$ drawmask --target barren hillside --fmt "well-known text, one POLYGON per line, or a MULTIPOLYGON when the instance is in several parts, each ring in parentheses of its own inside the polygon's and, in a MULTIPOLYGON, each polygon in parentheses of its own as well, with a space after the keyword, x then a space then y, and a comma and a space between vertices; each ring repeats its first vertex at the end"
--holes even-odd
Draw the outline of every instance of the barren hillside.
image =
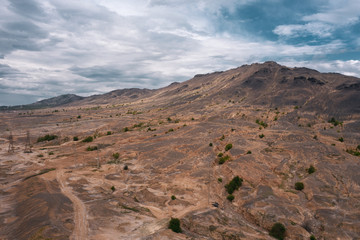
POLYGON ((268 233, 277 221, 286 227, 286 239, 309 239, 312 234, 318 239, 360 239, 360 95, 360 79, 331 73, 327 74, 304 68, 289 68, 273 62, 266 63, 247 65, 228 71, 197 75, 193 79, 157 90, 135 89, 118 90, 107 94, 71 100, 52 108, 32 110, 12 110, 0 112, 0 239, 215 239, 274 239, 268 233), (179 218, 182 233, 176 233, 167 228, 171 218, 179 218), (228 184, 236 176, 242 179, 241 186, 230 194, 228 184), (28 130, 33 153, 24 153, 28 130), (8 152, 10 134, 14 137, 14 152, 8 152), (304 189, 294 188, 297 182, 303 183, 304 189))

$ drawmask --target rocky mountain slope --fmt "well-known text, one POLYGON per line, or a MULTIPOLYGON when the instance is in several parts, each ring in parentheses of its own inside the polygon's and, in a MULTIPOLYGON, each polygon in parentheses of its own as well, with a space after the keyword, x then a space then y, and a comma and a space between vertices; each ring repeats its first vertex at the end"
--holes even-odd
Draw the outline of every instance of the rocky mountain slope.
POLYGON ((276 222, 285 226, 285 239, 309 239, 312 235, 318 239, 360 239, 360 144, 359 79, 338 74, 324 74, 306 68, 288 68, 272 62, 267 63, 247 65, 227 71, 195 76, 192 80, 155 90, 121 90, 102 95, 77 100, 58 107, 34 110, 4 111, 0 116, 0 239, 234 239, 274 239, 269 233, 276 222), (170 218, 179 218, 182 232, 176 233, 168 229, 170 218), (239 187, 229 191, 230 182, 237 177, 242 180, 239 187), (24 153, 28 130, 33 153, 24 153), (8 152, 10 134, 14 138, 14 152, 8 152))

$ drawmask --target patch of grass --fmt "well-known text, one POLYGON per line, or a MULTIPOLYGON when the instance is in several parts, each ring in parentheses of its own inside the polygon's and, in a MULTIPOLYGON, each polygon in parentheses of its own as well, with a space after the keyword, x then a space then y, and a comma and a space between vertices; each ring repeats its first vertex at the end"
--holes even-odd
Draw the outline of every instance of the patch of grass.
POLYGON ((256 123, 265 128, 269 125, 268 124, 264 122, 259 120, 258 118, 256 121, 256 123))
POLYGON ((88 147, 87 147, 86 151, 93 151, 98 150, 98 147, 96 146, 90 146, 88 147))
POLYGON ((37 140, 37 142, 41 142, 54 140, 55 139, 59 137, 56 135, 50 135, 48 134, 42 137, 39 137, 37 140))
POLYGON ((36 176, 38 176, 49 172, 52 171, 56 170, 56 168, 46 168, 48 169, 44 169, 39 172, 40 173, 34 174, 24 178, 24 181, 36 176))
POLYGON ((81 141, 83 142, 92 142, 94 138, 91 136, 90 136, 86 137, 86 138, 81 141))
POLYGON ((269 235, 279 240, 283 240, 285 237, 285 235, 286 229, 284 225, 280 223, 275 223, 272 227, 269 233, 269 235))
POLYGON ((173 232, 177 233, 181 233, 182 231, 181 227, 180 226, 180 220, 177 218, 171 218, 170 222, 169 223, 168 228, 172 230, 173 232))
POLYGON ((228 193, 231 194, 236 190, 242 185, 243 179, 238 176, 237 176, 233 178, 229 183, 225 185, 225 187, 228 193))
POLYGON ((225 151, 228 151, 233 147, 231 143, 227 144, 225 147, 225 151))

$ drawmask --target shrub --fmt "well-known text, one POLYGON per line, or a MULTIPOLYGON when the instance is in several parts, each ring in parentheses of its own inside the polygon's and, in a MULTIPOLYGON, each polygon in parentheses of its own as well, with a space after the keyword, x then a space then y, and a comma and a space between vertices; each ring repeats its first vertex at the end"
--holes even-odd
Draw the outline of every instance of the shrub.
POLYGON ((43 157, 43 154, 38 154, 37 157, 43 157))
POLYGON ((225 151, 227 151, 231 149, 232 148, 232 144, 230 143, 225 146, 225 151))
POLYGON ((316 170, 316 169, 313 165, 310 165, 309 169, 308 167, 308 173, 311 174, 315 172, 316 170))
POLYGON ((227 201, 228 199, 231 203, 233 201, 235 197, 231 194, 230 193, 227 197, 227 201))
POLYGON ((115 153, 112 154, 112 155, 114 159, 118 159, 119 157, 119 153, 117 152, 115 153))
POLYGON ((314 135, 313 139, 317 140, 317 135, 314 135))
POLYGON ((39 137, 37 141, 38 142, 50 141, 55 139, 59 137, 55 135, 50 135, 48 134, 42 137, 39 137))
POLYGON ((77 118, 80 119, 81 119, 81 115, 78 115, 77 118))
POLYGON ((48 155, 54 155, 54 152, 49 152, 48 155))
POLYGON ((311 235, 310 238, 310 240, 316 240, 316 237, 313 235, 311 235))
POLYGON ((223 153, 219 152, 221 153, 217 153, 219 154, 216 156, 221 157, 223 156, 223 153))
POLYGON ((167 131, 169 132, 173 132, 175 130, 172 128, 167 131))
POLYGON ((360 143, 357 147, 358 150, 360 150, 360 143))
POLYGON ((180 226, 180 220, 177 218, 171 218, 171 220, 170 220, 168 228, 172 230, 173 232, 180 233, 182 232, 182 230, 180 226))
POLYGON ((343 136, 342 138, 341 136, 338 140, 341 142, 344 142, 343 136))
POLYGON ((355 150, 351 149, 347 149, 346 152, 355 156, 360 156, 360 151, 355 150))
POLYGON ((224 140, 225 138, 225 136, 223 134, 222 137, 221 136, 220 141, 224 140))
POLYGON ((116 191, 115 190, 115 187, 113 185, 111 188, 112 192, 116 191))
POLYGON ((218 182, 222 182, 222 178, 218 178, 218 180, 217 178, 218 182))
POLYGON ((227 155, 224 156, 219 158, 219 163, 220 165, 225 163, 226 161, 230 159, 231 158, 227 155))
POLYGON ((341 125, 344 123, 342 122, 337 120, 333 117, 327 122, 333 124, 334 126, 341 125))
POLYGON ((126 164, 123 169, 126 170, 128 170, 128 166, 126 164))
POLYGON ((259 137, 262 138, 264 137, 264 134, 260 134, 259 137))
POLYGON ((113 133, 111 131, 107 131, 107 135, 111 135, 113 133))
POLYGON ((173 200, 177 199, 176 198, 176 196, 172 195, 171 198, 173 200))
POLYGON ((98 149, 98 147, 96 146, 89 146, 89 148, 88 146, 86 150, 89 151, 94 151, 98 149))
POLYGON ((80 139, 76 136, 74 136, 73 139, 73 141, 78 141, 80 139))
POLYGON ((128 127, 126 127, 122 130, 125 132, 126 132, 130 131, 128 127))
POLYGON ((251 154, 253 153, 249 150, 248 152, 247 150, 247 154, 251 154))
POLYGON ((256 123, 265 128, 269 125, 268 124, 264 122, 259 120, 258 118, 256 121, 256 123))
POLYGON ((300 191, 304 189, 304 184, 301 182, 296 182, 295 185, 295 189, 300 191))
POLYGON ((90 136, 86 137, 86 138, 81 141, 83 142, 92 142, 93 141, 93 137, 91 136, 90 136))
POLYGON ((282 240, 286 237, 285 236, 286 229, 284 225, 280 223, 275 223, 272 227, 269 233, 269 235, 277 239, 282 240))
POLYGON ((192 118, 190 119, 193 121, 196 119, 192 118))
POLYGON ((243 179, 238 176, 237 176, 233 178, 229 183, 225 185, 225 187, 228 193, 231 194, 236 190, 242 185, 243 179))
POLYGON ((212 147, 213 145, 213 143, 209 143, 209 146, 212 147))

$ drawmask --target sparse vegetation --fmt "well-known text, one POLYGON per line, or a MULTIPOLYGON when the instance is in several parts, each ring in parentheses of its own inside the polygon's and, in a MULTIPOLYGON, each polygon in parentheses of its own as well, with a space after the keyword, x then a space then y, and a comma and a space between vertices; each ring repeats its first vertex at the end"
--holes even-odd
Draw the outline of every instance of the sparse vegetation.
POLYGON ((308 173, 311 174, 315 172, 316 170, 316 168, 312 165, 310 165, 310 166, 307 170, 308 173))
POLYGON ((180 226, 180 220, 177 218, 171 218, 170 222, 169 223, 168 228, 172 230, 173 232, 177 233, 181 233, 182 231, 181 227, 180 226))
POLYGON ((333 124, 334 126, 341 125, 344 123, 342 122, 337 120, 333 117, 327 122, 333 124))
POLYGON ((346 152, 355 156, 360 156, 360 152, 358 147, 357 149, 353 150, 355 149, 347 149, 346 152))
POLYGON ((227 197, 227 201, 228 199, 231 203, 233 201, 235 197, 231 194, 230 193, 227 197))
POLYGON ((303 190, 304 188, 304 184, 301 182, 296 182, 295 185, 295 189, 299 191, 303 190))
POLYGON ((48 134, 42 137, 39 137, 37 140, 37 142, 41 142, 54 140, 55 139, 59 137, 56 135, 50 135, 48 134))
POLYGON ((86 151, 93 151, 98 150, 98 147, 96 146, 90 146, 88 147, 87 147, 86 151))
POLYGON ((232 147, 232 144, 230 143, 225 146, 225 151, 229 151, 232 147))
POLYGON ((264 122, 259 120, 258 118, 256 121, 256 123, 265 128, 269 125, 268 124, 264 122))
POLYGON ((81 141, 83 142, 92 142, 94 138, 91 136, 90 136, 86 137, 86 138, 81 141))
POLYGON ((272 227, 269 233, 269 235, 279 240, 283 240, 285 237, 286 229, 284 225, 280 223, 275 223, 272 227))
POLYGON ((220 141, 224 140, 225 138, 225 136, 223 134, 222 137, 221 136, 220 141))
POLYGON ((228 193, 231 194, 236 190, 238 190, 241 185, 242 185, 243 179, 238 176, 237 176, 233 178, 229 183, 225 185, 225 187, 228 193))
POLYGON ((226 155, 221 157, 220 157, 218 162, 221 166, 223 164, 230 159, 230 156, 226 155))

